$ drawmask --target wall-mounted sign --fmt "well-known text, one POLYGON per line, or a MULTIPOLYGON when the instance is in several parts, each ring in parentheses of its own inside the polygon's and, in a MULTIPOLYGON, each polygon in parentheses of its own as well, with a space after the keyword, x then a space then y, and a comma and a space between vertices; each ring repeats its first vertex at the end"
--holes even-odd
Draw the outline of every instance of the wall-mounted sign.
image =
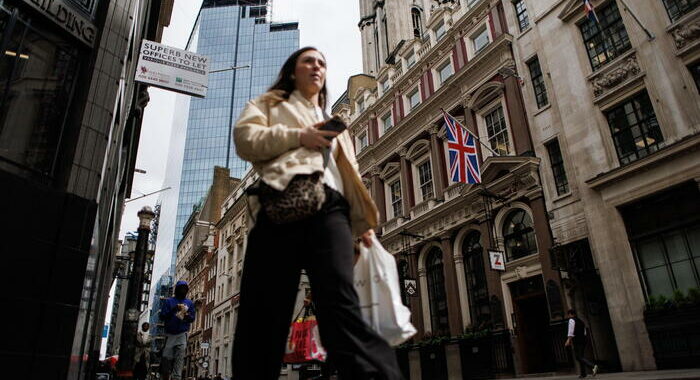
POLYGON ((147 40, 143 40, 140 51, 138 64, 136 69, 135 80, 144 83, 165 89, 200 97, 206 97, 208 81, 207 77, 210 61, 209 57, 147 40))
POLYGON ((505 271, 505 265, 504 254, 502 251, 492 250, 488 250, 489 254, 491 267, 493 270, 504 271, 505 271))
POLYGON ((64 0, 24 0, 24 2, 45 15, 60 26, 89 46, 93 47, 95 43, 95 39, 97 34, 97 30, 95 26, 89 19, 85 17, 72 5, 67 4, 64 0))
POLYGON ((417 283, 415 279, 405 279, 404 281, 404 285, 406 293, 410 296, 415 297, 417 296, 417 283))

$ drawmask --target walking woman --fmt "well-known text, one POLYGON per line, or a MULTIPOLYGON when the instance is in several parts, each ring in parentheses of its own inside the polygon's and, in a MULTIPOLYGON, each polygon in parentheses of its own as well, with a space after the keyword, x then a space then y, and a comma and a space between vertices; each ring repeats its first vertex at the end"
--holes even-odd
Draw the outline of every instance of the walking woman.
POLYGON ((347 131, 340 133, 319 129, 324 123, 324 111, 327 99, 325 58, 317 49, 306 47, 295 52, 285 62, 277 79, 268 92, 247 104, 234 128, 234 140, 238 156, 251 162, 264 183, 260 185, 259 197, 249 197, 255 224, 249 235, 241 287, 238 321, 235 335, 232 370, 236 380, 278 379, 286 340, 294 310, 301 270, 305 269, 310 280, 322 342, 329 354, 328 359, 338 370, 341 379, 401 379, 394 352, 388 344, 364 323, 358 305, 358 298, 353 286, 354 237, 361 237, 367 245, 373 229, 377 224, 378 211, 362 182, 357 168, 352 141, 347 131), (311 209, 310 215, 276 214, 291 204, 298 205, 299 212, 309 213, 308 198, 318 198, 318 207, 311 209), (279 195, 293 190, 304 195, 304 199, 280 201, 279 195), (278 200, 274 207, 268 207, 271 198, 278 200))

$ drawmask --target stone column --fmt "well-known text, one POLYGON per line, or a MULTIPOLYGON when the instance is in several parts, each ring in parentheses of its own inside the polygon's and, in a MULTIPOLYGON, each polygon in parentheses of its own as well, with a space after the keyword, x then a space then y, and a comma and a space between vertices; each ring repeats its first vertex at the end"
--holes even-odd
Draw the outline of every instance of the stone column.
POLYGON ((411 164, 407 157, 407 149, 403 147, 399 149, 400 161, 400 167, 401 187, 402 195, 403 217, 409 218, 411 209, 415 204, 413 188, 413 177, 411 168, 411 164))
POLYGON ((453 257, 453 244, 449 232, 440 235, 440 241, 443 257, 443 268, 445 280, 445 288, 448 305, 448 318, 451 335, 459 335, 463 331, 458 287, 456 275, 455 264, 453 257))
POLYGON ((380 171, 378 167, 375 166, 370 169, 369 173, 371 181, 371 195, 379 211, 380 218, 378 222, 382 223, 386 222, 386 210, 385 197, 384 184, 380 176, 380 171))
POLYGON ((430 134, 430 151, 432 175, 435 188, 435 193, 436 199, 444 199, 444 191, 447 186, 447 180, 446 165, 442 147, 442 142, 438 135, 439 128, 433 124, 428 130, 430 134))

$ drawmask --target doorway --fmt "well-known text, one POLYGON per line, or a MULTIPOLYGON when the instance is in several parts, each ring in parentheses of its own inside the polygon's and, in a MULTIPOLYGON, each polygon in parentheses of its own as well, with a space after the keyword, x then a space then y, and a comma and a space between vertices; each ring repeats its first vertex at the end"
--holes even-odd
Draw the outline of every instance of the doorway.
POLYGON ((525 374, 550 372, 555 370, 551 336, 549 312, 542 276, 536 276, 514 282, 509 285, 513 302, 515 330, 520 360, 521 369, 525 374))

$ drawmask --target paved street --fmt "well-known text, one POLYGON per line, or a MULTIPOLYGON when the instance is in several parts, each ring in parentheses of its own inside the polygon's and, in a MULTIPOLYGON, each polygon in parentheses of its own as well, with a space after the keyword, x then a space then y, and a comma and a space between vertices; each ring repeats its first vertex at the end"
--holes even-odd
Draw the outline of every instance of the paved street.
MULTIPOLYGON (((700 379, 700 369, 683 369, 681 370, 646 371, 632 372, 608 373, 599 374, 595 379, 604 379, 608 380, 628 379, 653 380, 662 379, 666 380, 687 379, 700 379)), ((545 379, 549 380, 554 379, 577 379, 578 375, 566 375, 564 376, 541 376, 531 377, 527 376, 516 378, 520 379, 524 378, 533 380, 540 379, 545 379)), ((590 375, 588 379, 594 379, 590 375)))

